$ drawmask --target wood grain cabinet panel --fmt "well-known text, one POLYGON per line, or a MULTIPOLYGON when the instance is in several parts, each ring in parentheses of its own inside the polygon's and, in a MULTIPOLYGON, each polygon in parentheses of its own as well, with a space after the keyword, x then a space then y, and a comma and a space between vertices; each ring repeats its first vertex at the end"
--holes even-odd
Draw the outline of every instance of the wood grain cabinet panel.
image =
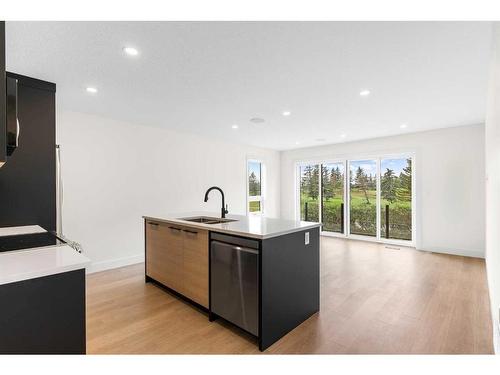
POLYGON ((185 228, 183 232, 184 267, 184 293, 187 297, 205 307, 208 308, 208 231, 196 229, 194 230, 185 228))
POLYGON ((208 309, 209 261, 208 257, 209 235, 208 231, 171 224, 146 220, 146 275, 183 295, 208 309))
POLYGON ((183 235, 182 228, 164 223, 156 223, 148 221, 146 229, 146 274, 159 282, 180 293, 184 293, 183 270, 183 235))

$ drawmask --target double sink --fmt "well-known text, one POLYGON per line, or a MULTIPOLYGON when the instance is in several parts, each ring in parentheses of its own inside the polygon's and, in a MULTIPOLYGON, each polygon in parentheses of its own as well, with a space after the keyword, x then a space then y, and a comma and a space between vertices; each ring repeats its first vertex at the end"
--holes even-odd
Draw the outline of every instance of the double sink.
POLYGON ((179 218, 179 220, 181 220, 205 224, 216 224, 232 222, 236 221, 238 220, 230 219, 213 217, 203 216, 196 216, 198 217, 179 218))

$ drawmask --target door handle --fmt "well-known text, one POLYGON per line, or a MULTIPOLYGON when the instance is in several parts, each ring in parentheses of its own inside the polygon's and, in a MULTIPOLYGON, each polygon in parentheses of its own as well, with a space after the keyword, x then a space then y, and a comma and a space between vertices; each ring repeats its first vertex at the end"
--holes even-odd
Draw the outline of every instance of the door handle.
POLYGON ((7 115, 6 119, 7 131, 7 156, 11 156, 18 146, 19 137, 20 129, 18 118, 18 80, 13 78, 7 77, 6 87, 7 97, 6 103, 7 105, 7 115))
POLYGON ((189 230, 183 229, 184 232, 192 234, 198 234, 198 232, 189 230))
POLYGON ((148 224, 153 226, 157 226, 160 224, 152 222, 148 222, 148 224))
POLYGON ((169 225, 169 229, 178 231, 182 231, 180 230, 182 229, 174 227, 170 226, 169 225))

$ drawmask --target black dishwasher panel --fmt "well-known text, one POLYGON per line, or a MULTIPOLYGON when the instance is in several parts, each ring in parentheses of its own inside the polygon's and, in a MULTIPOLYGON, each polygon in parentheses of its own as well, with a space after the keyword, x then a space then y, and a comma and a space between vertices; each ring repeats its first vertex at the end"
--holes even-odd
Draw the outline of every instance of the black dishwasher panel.
POLYGON ((212 236, 210 257, 211 267, 211 311, 217 315, 225 319, 258 337, 259 316, 259 258, 258 241, 223 235, 212 236), (218 241, 225 238, 226 242, 218 241), (220 240, 213 240, 214 237, 220 240))

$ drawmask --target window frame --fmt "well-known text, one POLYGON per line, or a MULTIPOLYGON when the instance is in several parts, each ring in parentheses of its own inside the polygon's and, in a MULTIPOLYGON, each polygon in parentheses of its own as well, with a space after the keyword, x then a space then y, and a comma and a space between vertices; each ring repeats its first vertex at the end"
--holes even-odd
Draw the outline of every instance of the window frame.
MULTIPOLYGON (((295 161, 295 186, 294 190, 295 194, 295 218, 300 221, 300 167, 308 165, 320 165, 332 163, 344 163, 344 233, 324 231, 322 225, 320 228, 320 234, 326 236, 344 238, 373 242, 413 247, 418 247, 417 235, 418 233, 418 225, 416 213, 417 209, 416 184, 417 157, 415 151, 402 151, 404 152, 382 153, 378 154, 370 153, 348 154, 337 157, 329 157, 298 160, 295 161), (381 215, 380 211, 381 201, 380 180, 381 182, 381 159, 396 159, 411 158, 412 162, 412 200, 411 204, 412 214, 412 240, 386 239, 381 236, 381 215), (358 160, 376 160, 377 170, 377 195, 376 199, 377 215, 376 223, 377 233, 375 237, 366 236, 354 234, 350 234, 350 207, 348 203, 350 198, 350 162, 358 160)), ((319 182, 320 195, 318 199, 322 199, 322 183, 320 177, 319 182)), ((321 204, 319 204, 319 218, 322 219, 321 204)))
POLYGON ((264 215, 265 207, 264 208, 265 186, 265 164, 263 160, 254 158, 246 158, 246 171, 245 175, 246 181, 246 211, 247 215, 255 215, 260 216, 264 215), (260 163, 260 196, 250 196, 249 185, 249 163, 260 163), (256 201, 260 202, 260 211, 250 211, 250 202, 256 202, 256 201))

